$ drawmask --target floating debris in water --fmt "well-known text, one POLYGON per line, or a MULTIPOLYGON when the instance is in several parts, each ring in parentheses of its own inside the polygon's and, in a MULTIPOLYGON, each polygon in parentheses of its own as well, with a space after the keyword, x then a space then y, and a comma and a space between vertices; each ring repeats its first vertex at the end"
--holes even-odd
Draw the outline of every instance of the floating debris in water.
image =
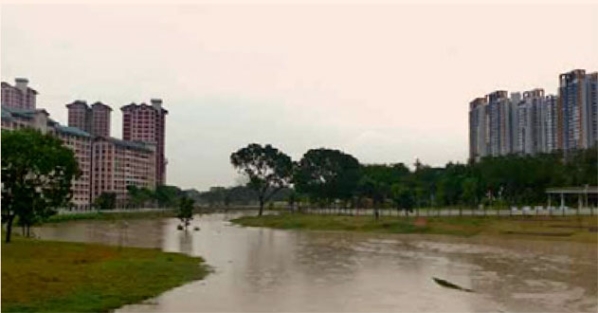
POLYGON ((445 280, 434 277, 433 276, 433 280, 438 284, 444 287, 455 289, 467 292, 475 292, 471 289, 465 288, 454 284, 445 280))

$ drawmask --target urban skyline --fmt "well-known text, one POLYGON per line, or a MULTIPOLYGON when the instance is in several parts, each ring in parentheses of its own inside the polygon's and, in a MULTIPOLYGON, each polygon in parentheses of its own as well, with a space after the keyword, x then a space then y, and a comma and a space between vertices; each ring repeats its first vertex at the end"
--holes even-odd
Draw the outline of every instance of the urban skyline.
MULTIPOLYGON (((160 95, 170 110, 167 125, 168 182, 181 187, 205 190, 212 186, 236 185, 238 175, 228 160, 231 152, 251 142, 273 144, 297 160, 311 147, 332 147, 348 152, 364 163, 402 162, 411 166, 417 157, 425 164, 440 166, 450 161, 465 162, 468 158, 468 104, 475 95, 484 95, 493 90, 531 90, 539 86, 553 94, 558 86, 556 75, 575 68, 598 69, 598 17, 592 7, 564 3, 546 6, 510 4, 434 6, 413 4, 408 5, 304 6, 147 5, 59 6, 2 6, 2 81, 26 76, 41 90, 38 99, 58 121, 67 121, 64 105, 76 99, 92 99, 108 104, 121 106, 150 95, 160 95), (488 23, 488 16, 508 17, 509 23, 488 23), (574 32, 562 25, 577 25, 574 32), (559 38, 568 39, 556 45, 559 38)), ((111 136, 122 138, 121 113, 112 115, 111 136)))
POLYGON ((586 149, 596 145, 598 137, 598 72, 588 73, 582 69, 575 69, 558 76, 559 86, 556 94, 545 95, 544 89, 538 88, 522 92, 510 92, 503 90, 494 91, 483 97, 476 98, 469 103, 469 159, 477 161, 486 156, 499 156, 511 154, 530 155, 560 151, 566 152, 577 149, 586 149))
POLYGON ((162 108, 162 100, 152 99, 152 106, 131 104, 122 107, 121 110, 126 117, 123 124, 125 138, 119 139, 110 136, 112 107, 97 101, 90 107, 84 100, 77 100, 66 105, 68 113, 68 126, 63 125, 50 118, 50 113, 43 108, 36 108, 36 92, 28 86, 28 79, 18 77, 14 86, 2 81, 2 130, 10 131, 27 127, 36 129, 43 133, 49 133, 57 136, 68 147, 73 150, 82 175, 73 181, 72 187, 73 195, 71 202, 73 207, 78 210, 89 210, 97 198, 104 193, 115 193, 118 208, 127 205, 129 186, 153 189, 158 185, 166 183, 166 169, 164 149, 165 134, 164 129, 166 110, 162 108), (131 115, 136 116, 132 120, 131 115))

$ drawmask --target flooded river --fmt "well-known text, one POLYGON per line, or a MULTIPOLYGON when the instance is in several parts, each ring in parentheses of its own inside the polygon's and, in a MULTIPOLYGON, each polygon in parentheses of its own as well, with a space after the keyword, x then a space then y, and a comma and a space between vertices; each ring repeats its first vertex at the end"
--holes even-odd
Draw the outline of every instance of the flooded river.
POLYGON ((169 291, 156 298, 137 304, 123 307, 115 312, 373 312, 566 312, 597 312, 598 250, 596 245, 591 244, 488 238, 465 238, 437 236, 364 234, 343 232, 303 232, 239 227, 226 222, 232 215, 215 214, 198 217, 192 224, 200 227, 200 231, 178 232, 176 219, 129 220, 125 224, 102 221, 75 222, 43 227, 35 232, 44 239, 93 242, 142 247, 152 247, 204 257, 215 271, 204 280, 193 282, 169 291), (437 277, 475 291, 471 293, 445 288, 435 283, 431 277, 437 277))

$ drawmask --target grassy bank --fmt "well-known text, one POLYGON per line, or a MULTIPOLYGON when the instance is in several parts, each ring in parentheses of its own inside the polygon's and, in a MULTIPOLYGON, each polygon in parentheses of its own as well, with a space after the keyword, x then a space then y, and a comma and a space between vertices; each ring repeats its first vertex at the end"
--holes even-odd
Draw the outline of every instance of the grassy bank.
POLYGON ((443 234, 463 236, 485 235, 513 237, 537 238, 586 242, 597 242, 598 217, 592 216, 570 217, 448 217, 411 218, 397 217, 383 217, 378 221, 370 216, 309 215, 304 214, 283 214, 258 217, 243 217, 231 221, 243 226, 264 227, 283 229, 325 230, 371 232, 405 234, 417 233, 422 234, 443 234))
POLYGON ((1 272, 2 291, 1 296, 2 312, 106 312, 126 304, 135 303, 154 296, 187 282, 203 278, 208 272, 202 259, 171 253, 165 253, 155 249, 122 248, 99 245, 43 241, 22 238, 15 236, 12 243, 7 244, 2 241, 1 272))
POLYGON ((45 222, 50 223, 57 223, 81 220, 111 220, 134 219, 157 218, 161 218, 176 217, 176 210, 165 210, 163 211, 142 211, 120 212, 111 213, 109 212, 98 212, 82 213, 53 215, 45 222))

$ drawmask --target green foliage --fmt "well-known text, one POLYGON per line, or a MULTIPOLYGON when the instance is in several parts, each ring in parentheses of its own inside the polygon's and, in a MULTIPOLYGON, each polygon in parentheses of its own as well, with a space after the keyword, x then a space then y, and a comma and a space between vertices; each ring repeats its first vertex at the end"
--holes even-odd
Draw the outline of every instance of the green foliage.
POLYGON ((262 216, 264 203, 280 190, 288 186, 292 177, 293 163, 290 157, 277 149, 269 145, 262 146, 258 144, 249 144, 248 146, 237 151, 231 154, 230 158, 232 165, 249 179, 247 186, 251 188, 257 195, 260 207, 258 215, 262 216))
POLYGON ((329 202, 336 199, 346 200, 351 199, 357 190, 361 174, 359 161, 355 158, 338 150, 324 149, 310 149, 300 161, 296 170, 293 180, 295 187, 299 192, 308 194, 314 200, 325 200, 329 202))
POLYGON ((71 189, 72 180, 78 177, 80 173, 73 151, 63 145, 59 139, 49 134, 45 135, 33 129, 24 129, 15 131, 2 131, 2 156, 1 160, 2 172, 2 222, 7 224, 7 231, 6 242, 10 241, 13 220, 17 217, 23 225, 29 228, 32 224, 43 220, 55 213, 55 209, 68 206, 72 196, 71 189))
POLYGON ((100 210, 111 210, 115 209, 116 205, 116 194, 112 192, 103 192, 95 199, 94 203, 94 207, 100 210))
POLYGON ((181 197, 179 201, 179 206, 178 211, 177 218, 179 218, 181 222, 184 226, 184 228, 186 231, 192 219, 193 221, 193 216, 194 202, 192 199, 185 197, 181 197))

